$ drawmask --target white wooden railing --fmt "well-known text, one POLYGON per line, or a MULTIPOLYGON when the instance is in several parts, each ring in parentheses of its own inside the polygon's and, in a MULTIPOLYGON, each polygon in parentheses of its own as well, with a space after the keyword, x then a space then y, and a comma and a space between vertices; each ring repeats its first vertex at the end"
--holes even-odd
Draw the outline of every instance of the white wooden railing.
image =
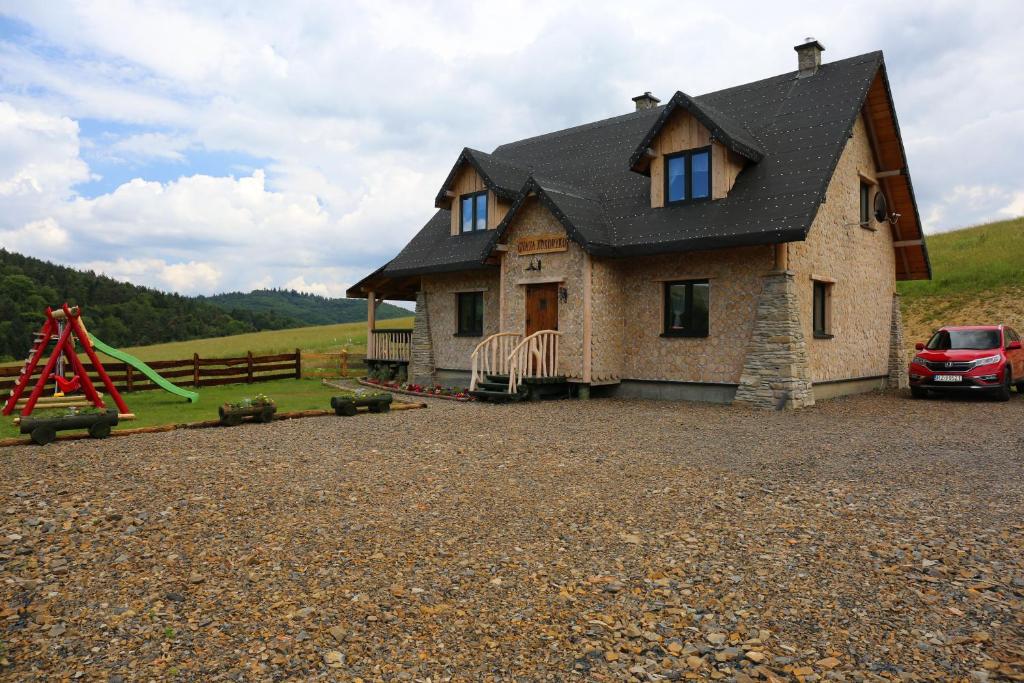
POLYGON ((522 340, 522 334, 505 332, 491 335, 477 345, 472 354, 472 369, 470 390, 476 390, 479 382, 489 375, 509 375, 509 360, 512 349, 522 340))
POLYGON ((373 330, 368 337, 366 359, 371 360, 404 361, 411 361, 411 344, 412 330, 390 329, 388 330, 373 330))
POLYGON ((561 333, 554 330, 542 330, 526 337, 519 342, 508 356, 509 370, 509 378, 508 393, 516 393, 520 383, 524 377, 544 378, 557 376, 559 356, 559 340, 561 333))

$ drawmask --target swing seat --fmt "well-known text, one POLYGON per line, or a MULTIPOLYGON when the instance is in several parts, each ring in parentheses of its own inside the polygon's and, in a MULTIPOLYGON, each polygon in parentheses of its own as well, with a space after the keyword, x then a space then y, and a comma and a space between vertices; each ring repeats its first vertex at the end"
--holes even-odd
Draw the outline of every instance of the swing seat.
POLYGON ((77 375, 69 380, 59 376, 55 376, 54 379, 55 379, 61 395, 78 391, 81 387, 81 379, 77 375))

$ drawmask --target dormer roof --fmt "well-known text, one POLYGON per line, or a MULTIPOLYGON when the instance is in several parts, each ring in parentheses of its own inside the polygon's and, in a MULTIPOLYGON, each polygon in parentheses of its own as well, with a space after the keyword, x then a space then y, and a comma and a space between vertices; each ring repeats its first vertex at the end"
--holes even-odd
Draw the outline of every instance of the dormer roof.
POLYGON ((703 98, 693 98, 678 90, 664 107, 629 159, 629 165, 633 170, 646 171, 647 151, 664 126, 678 110, 686 111, 710 131, 712 138, 739 155, 755 163, 761 161, 765 155, 763 148, 752 133, 739 121, 728 115, 703 98))
POLYGON ((468 165, 479 174, 486 187, 500 197, 509 200, 513 200, 529 175, 529 169, 520 167, 487 153, 467 147, 462 150, 435 199, 435 207, 446 208, 450 205, 452 198, 447 196, 460 172, 468 165))

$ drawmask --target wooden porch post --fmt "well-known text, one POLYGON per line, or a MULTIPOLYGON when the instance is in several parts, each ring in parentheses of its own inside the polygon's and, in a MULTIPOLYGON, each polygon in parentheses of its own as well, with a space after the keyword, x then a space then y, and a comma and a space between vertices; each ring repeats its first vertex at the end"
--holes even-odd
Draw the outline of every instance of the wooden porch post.
POLYGON ((789 260, 788 243, 777 243, 775 246, 775 272, 783 272, 789 270, 789 260))
POLYGON ((367 292, 367 342, 366 346, 367 350, 367 358, 375 358, 375 350, 373 347, 374 337, 373 332, 375 328, 376 298, 376 293, 373 289, 367 292))

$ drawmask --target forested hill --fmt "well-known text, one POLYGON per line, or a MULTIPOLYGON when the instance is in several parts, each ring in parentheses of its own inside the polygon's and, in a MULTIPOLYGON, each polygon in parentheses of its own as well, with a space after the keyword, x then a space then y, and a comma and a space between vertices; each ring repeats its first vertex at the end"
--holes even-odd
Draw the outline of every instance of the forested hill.
MULTIPOLYGON (((342 318, 332 300, 310 296, 303 317, 295 317, 267 303, 267 298, 259 291, 253 299, 260 303, 246 305, 247 295, 230 295, 232 303, 227 311, 221 302, 167 293, 119 281, 93 272, 73 269, 0 249, 0 359, 7 360, 26 358, 33 333, 42 326, 44 308, 65 303, 82 306, 89 331, 112 346, 135 346, 306 326, 318 299, 329 311, 327 321, 336 322, 365 319, 366 301, 349 301, 352 309, 342 318)), ((383 318, 410 314, 402 309, 383 304, 378 310, 383 318)), ((287 292, 271 292, 282 300, 293 298, 304 299, 303 295, 287 292)), ((288 311, 302 311, 301 306, 291 306, 288 311)))
MULTIPOLYGON (((367 301, 362 299, 329 298, 317 295, 282 289, 262 289, 247 293, 235 292, 200 298, 230 312, 246 312, 252 314, 272 312, 300 321, 304 325, 320 325, 364 321, 367 313, 367 301)), ((411 316, 410 310, 384 303, 377 308, 377 319, 385 319, 411 316)))

